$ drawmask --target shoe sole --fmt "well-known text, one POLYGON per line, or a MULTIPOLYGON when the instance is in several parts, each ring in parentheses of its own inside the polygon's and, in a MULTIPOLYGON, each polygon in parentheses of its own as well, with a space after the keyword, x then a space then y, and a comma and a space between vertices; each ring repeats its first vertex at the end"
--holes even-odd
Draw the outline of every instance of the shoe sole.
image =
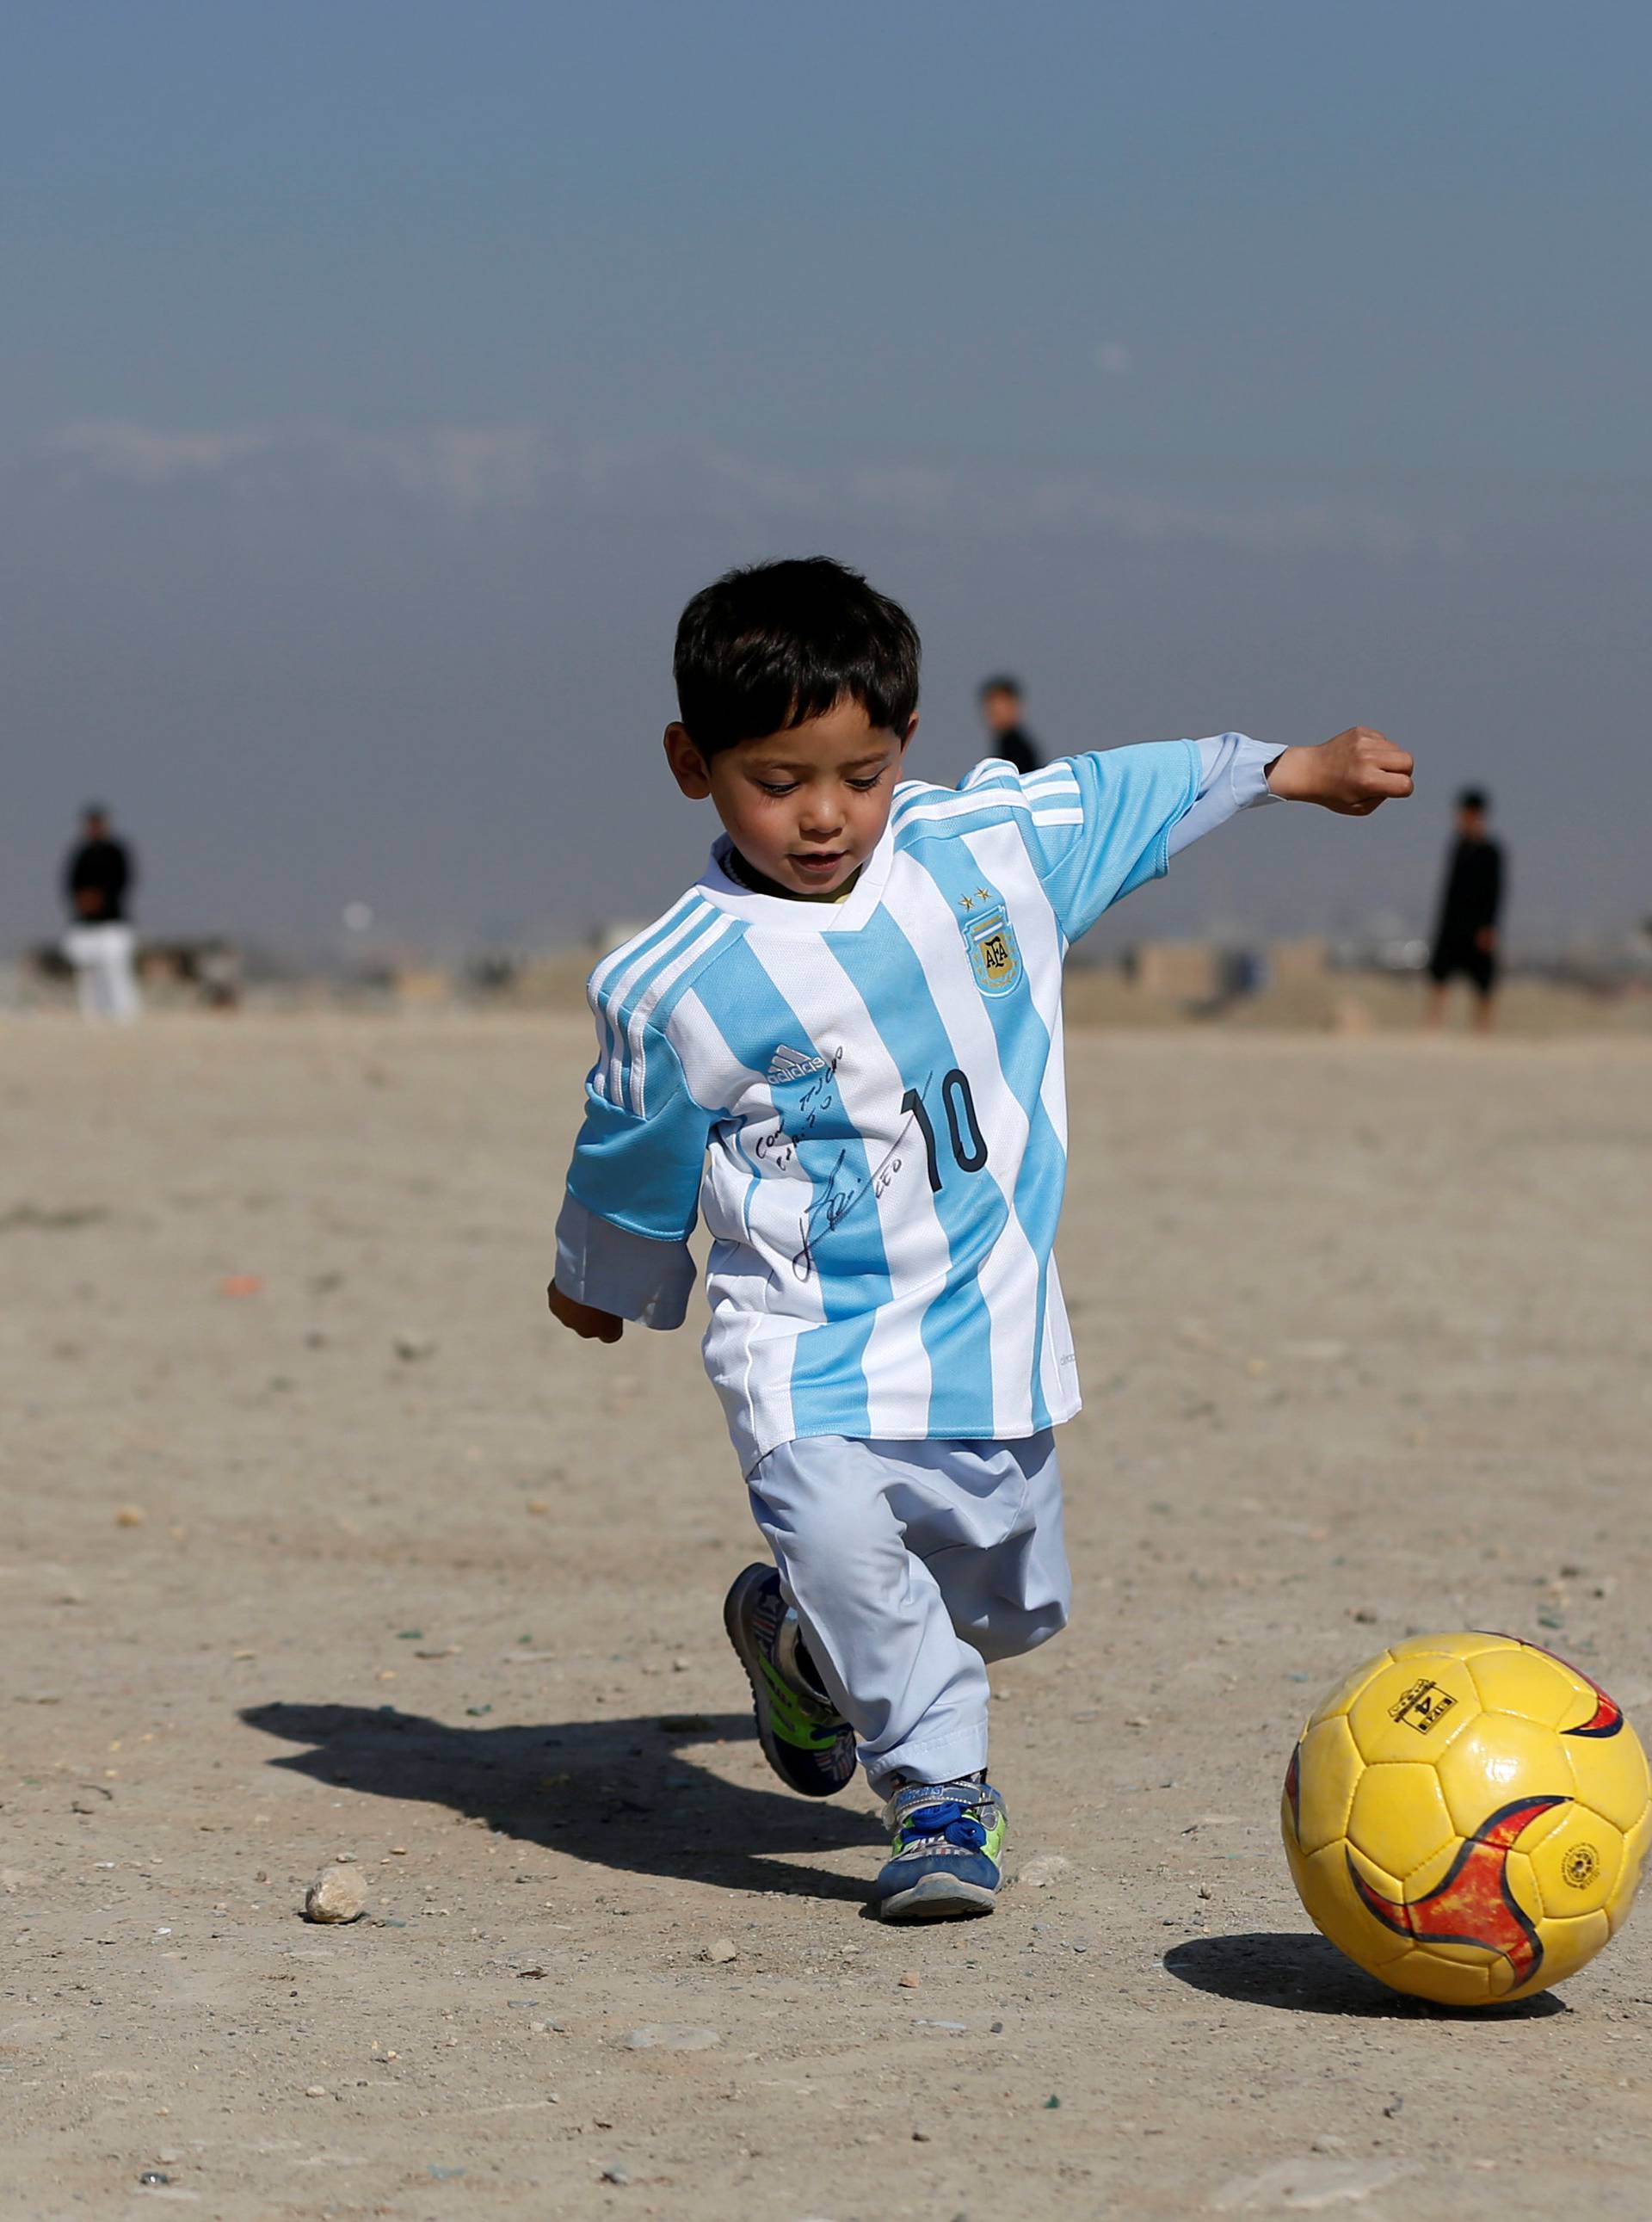
POLYGON ((725 1629, 750 1685, 760 1745, 771 1768, 789 1788, 804 1796, 823 1798, 836 1795, 853 1779, 853 1770, 841 1785, 810 1785, 794 1780, 779 1755, 779 1741, 770 1726, 762 1670, 748 1635, 743 1610, 748 1597, 766 1582, 768 1569, 754 1565, 735 1579, 725 1599, 723 1614, 725 1629))
POLYGON ((879 1918, 887 1921, 929 1921, 990 1915, 995 1910, 997 1893, 990 1889, 941 1874, 932 1874, 879 1904, 879 1918))

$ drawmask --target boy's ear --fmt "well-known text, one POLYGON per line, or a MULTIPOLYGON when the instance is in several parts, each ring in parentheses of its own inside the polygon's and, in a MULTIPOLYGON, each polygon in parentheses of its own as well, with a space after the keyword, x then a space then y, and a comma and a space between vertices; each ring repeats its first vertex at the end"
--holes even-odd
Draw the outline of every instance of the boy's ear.
POLYGON ((706 762, 683 725, 674 721, 664 731, 663 744, 668 764, 682 794, 690 800, 704 800, 711 792, 711 783, 706 762))
POLYGON ((920 720, 920 713, 915 711, 910 717, 901 741, 901 748, 904 754, 917 729, 920 720))

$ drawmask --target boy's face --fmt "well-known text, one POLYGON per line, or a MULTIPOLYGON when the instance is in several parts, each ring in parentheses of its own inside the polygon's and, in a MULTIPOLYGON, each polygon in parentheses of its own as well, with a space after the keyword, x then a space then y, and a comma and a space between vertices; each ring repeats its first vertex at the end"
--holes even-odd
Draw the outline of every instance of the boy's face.
POLYGON ((691 799, 710 798, 741 856, 748 864, 778 885, 798 895, 828 895, 842 887, 874 851, 885 831, 904 750, 918 721, 915 713, 904 733, 873 727, 863 706, 846 696, 823 716, 703 757, 683 725, 673 723, 664 736, 666 756, 679 788, 691 799))

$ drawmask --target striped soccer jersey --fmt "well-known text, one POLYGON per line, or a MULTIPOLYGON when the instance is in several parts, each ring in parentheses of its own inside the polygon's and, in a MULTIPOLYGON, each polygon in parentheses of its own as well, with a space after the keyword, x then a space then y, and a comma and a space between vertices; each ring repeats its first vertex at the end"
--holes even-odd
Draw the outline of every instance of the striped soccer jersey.
POLYGON ((701 880, 658 923, 604 960, 589 983, 599 1045, 567 1187, 598 1219, 660 1242, 682 1243, 702 1212, 712 1239, 704 1355, 745 1471, 776 1446, 802 1435, 1017 1440, 1071 1417, 1079 1407, 1076 1366, 1052 1252, 1064 1186, 1067 1134, 1060 997, 1064 953, 1112 901, 1164 871, 1169 832, 1198 793, 1199 745, 1185 740, 1082 755, 1022 776, 999 761, 979 765, 958 791, 909 781, 898 786, 886 832, 848 898, 832 906, 752 893, 728 873, 723 840, 701 880))

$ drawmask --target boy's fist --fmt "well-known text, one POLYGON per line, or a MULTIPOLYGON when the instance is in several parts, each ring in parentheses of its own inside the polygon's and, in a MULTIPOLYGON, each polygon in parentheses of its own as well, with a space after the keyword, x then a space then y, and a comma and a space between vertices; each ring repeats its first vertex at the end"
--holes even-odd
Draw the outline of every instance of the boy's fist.
POLYGON ((1408 797, 1413 791, 1413 757, 1374 729, 1355 725, 1318 746, 1287 748, 1273 763, 1267 777, 1270 791, 1283 799, 1313 802, 1342 814, 1367 815, 1388 799, 1408 797))
POLYGON ((583 1338, 610 1344, 621 1340, 624 1322, 620 1316, 577 1301, 560 1292, 554 1280, 548 1288, 548 1308, 559 1321, 583 1338))

